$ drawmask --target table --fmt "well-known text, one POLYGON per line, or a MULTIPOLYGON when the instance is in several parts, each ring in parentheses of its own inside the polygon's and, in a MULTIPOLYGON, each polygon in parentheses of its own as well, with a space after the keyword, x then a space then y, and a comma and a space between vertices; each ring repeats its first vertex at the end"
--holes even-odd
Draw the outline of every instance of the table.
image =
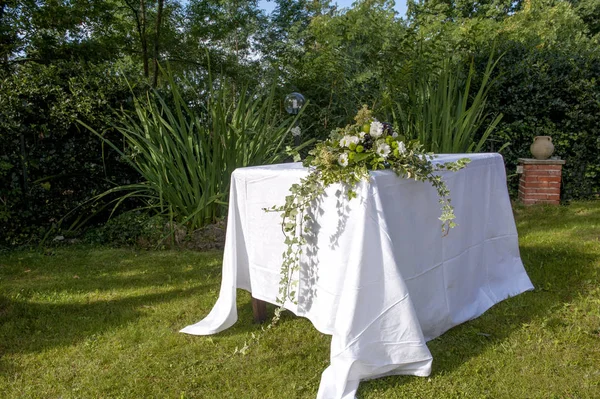
MULTIPOLYGON (((448 162, 467 156, 473 161, 460 172, 441 172, 450 190, 458 226, 445 237, 441 234, 437 193, 429 183, 398 178, 392 171, 372 171, 370 181, 360 183, 357 189, 358 197, 347 201, 344 187, 331 185, 314 211, 315 224, 296 279, 300 282, 298 303, 286 302, 284 306, 297 315, 308 318, 319 332, 332 335, 330 366, 323 372, 317 398, 325 399, 354 399, 360 380, 403 374, 425 376, 430 374, 432 357, 425 343, 454 326, 479 316, 496 303, 533 288, 520 259, 517 234, 508 193, 503 159, 499 154, 437 155, 435 162, 448 162)), ((206 318, 181 330, 185 333, 199 335, 215 334, 232 326, 237 321, 236 288, 248 290, 255 299, 275 303, 280 279, 280 268, 284 246, 279 213, 264 213, 263 208, 282 204, 290 186, 309 172, 297 163, 236 169, 232 175, 226 240, 223 262, 222 284, 217 302, 206 318)))

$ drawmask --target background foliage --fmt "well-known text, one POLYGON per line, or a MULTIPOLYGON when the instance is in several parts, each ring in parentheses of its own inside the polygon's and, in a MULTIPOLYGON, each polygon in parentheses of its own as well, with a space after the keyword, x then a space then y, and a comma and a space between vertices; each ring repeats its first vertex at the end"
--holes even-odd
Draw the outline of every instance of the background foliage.
MULTIPOLYGON (((108 180, 126 182, 137 178, 131 169, 112 153, 103 158, 103 149, 100 141, 76 124, 76 118, 101 129, 106 128, 111 117, 111 108, 127 107, 132 93, 115 71, 107 70, 107 65, 86 65, 63 62, 47 65, 28 63, 19 67, 18 73, 4 77, 0 83, 0 143, 0 242, 14 245, 41 238, 48 227, 56 223, 66 214, 92 196, 110 187, 108 180)), ((82 212, 91 211, 88 206, 82 212)), ((76 217, 66 222, 74 222, 76 217)))
MULTIPOLYGON (((600 94, 597 84, 600 73, 600 57, 588 51, 573 52, 543 47, 530 49, 520 43, 506 42, 504 46, 505 55, 501 61, 504 74, 500 76, 490 105, 505 115, 495 133, 499 141, 507 141, 511 143, 504 155, 510 172, 514 173, 517 158, 530 157, 529 147, 535 135, 548 135, 552 137, 556 154, 567 161, 563 170, 563 197, 569 199, 592 198, 600 192, 600 94)), ((515 178, 510 184, 515 187, 517 183, 515 178)))
MULTIPOLYGON (((273 114, 282 114, 282 98, 291 91, 301 91, 310 102, 300 120, 304 137, 325 138, 333 128, 347 124, 360 106, 367 103, 381 117, 392 122, 394 109, 416 107, 410 95, 413 82, 434 80, 445 63, 451 62, 466 75, 472 62, 475 67, 470 98, 479 90, 488 57, 493 52, 500 59, 489 87, 485 111, 490 117, 474 135, 478 141, 488 124, 499 114, 504 115, 483 149, 494 150, 509 142, 504 154, 509 175, 513 175, 517 157, 529 156, 529 146, 535 135, 553 135, 557 155, 567 160, 563 176, 563 198, 597 198, 600 188, 600 168, 597 154, 600 147, 600 3, 596 0, 409 0, 409 11, 403 19, 395 13, 391 0, 359 0, 349 9, 340 9, 327 0, 275 0, 275 11, 267 16, 255 0, 241 0, 234 3, 220 0, 7 0, 0 3, 0 246, 36 242, 69 211, 112 186, 140 182, 142 177, 94 135, 74 122, 80 120, 123 146, 122 138, 113 128, 116 110, 133 110, 133 99, 153 88, 164 94, 170 90, 159 66, 169 64, 176 82, 189 81, 180 88, 187 103, 201 105, 191 87, 206 84, 211 69, 217 85, 226 84, 235 95, 250 94, 274 86, 273 114)), ((65 222, 67 226, 75 222, 82 213, 73 213, 65 222)), ((104 214, 90 222, 106 221, 104 214)), ((516 178, 508 179, 514 188, 516 178)), ((95 209, 82 209, 87 215, 95 209)))
MULTIPOLYGON (((179 224, 194 230, 216 222, 226 215, 230 177, 234 170, 241 167, 278 163, 287 158, 286 148, 291 142, 291 132, 295 118, 279 115, 274 109, 274 89, 265 93, 241 91, 237 93, 229 84, 221 83, 218 87, 209 77, 209 84, 196 92, 196 99, 188 104, 172 74, 167 73, 169 90, 163 94, 156 90, 134 99, 134 113, 122 112, 116 115, 117 122, 114 127, 122 136, 126 145, 124 149, 89 126, 85 125, 132 166, 141 178, 140 182, 116 186, 95 197, 96 201, 116 193, 114 210, 126 200, 137 199, 143 204, 143 208, 164 215, 179 224)), ((185 81, 186 85, 192 90, 197 89, 185 81)))

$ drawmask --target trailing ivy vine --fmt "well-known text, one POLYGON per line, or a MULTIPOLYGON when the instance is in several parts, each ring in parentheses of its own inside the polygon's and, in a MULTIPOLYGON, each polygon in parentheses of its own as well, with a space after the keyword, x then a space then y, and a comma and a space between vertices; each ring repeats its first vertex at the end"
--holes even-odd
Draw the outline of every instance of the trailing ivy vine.
POLYGON ((365 105, 355 117, 356 123, 333 131, 329 139, 317 144, 303 163, 310 171, 308 175, 290 187, 290 193, 285 199, 285 204, 264 210, 281 214, 281 224, 286 246, 281 267, 281 277, 277 301, 282 305, 287 301, 297 303, 297 281, 292 278, 299 271, 303 250, 307 244, 306 235, 311 233, 310 229, 314 221, 309 210, 324 193, 326 188, 334 184, 339 184, 347 188, 347 196, 350 201, 357 196, 355 189, 357 183, 370 180, 370 171, 375 170, 391 169, 401 178, 406 178, 430 183, 437 190, 441 211, 441 232, 444 236, 456 225, 454 221, 455 217, 450 197, 450 192, 445 182, 437 172, 445 170, 457 171, 463 168, 471 161, 466 157, 454 162, 434 163, 435 154, 424 152, 421 144, 416 141, 405 141, 404 137, 395 132, 391 125, 377 121, 365 105))

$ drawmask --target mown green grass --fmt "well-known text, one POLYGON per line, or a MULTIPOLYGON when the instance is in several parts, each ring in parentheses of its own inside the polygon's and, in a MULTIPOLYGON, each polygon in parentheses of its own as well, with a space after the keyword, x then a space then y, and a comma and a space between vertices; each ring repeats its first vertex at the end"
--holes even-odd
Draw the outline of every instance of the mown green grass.
MULTIPOLYGON (((0 398, 315 398, 321 373, 328 364, 330 337, 318 333, 307 320, 286 314, 276 329, 268 333, 244 355, 232 353, 261 328, 253 324, 249 294, 238 291, 239 321, 234 327, 216 336, 198 337, 181 334, 176 331, 206 315, 216 300, 220 284, 221 252, 201 253, 185 251, 148 252, 132 250, 78 247, 43 253, 24 251, 0 254, 0 398)), ((600 202, 556 207, 515 208, 522 258, 536 289, 496 305, 481 317, 457 327, 428 344, 435 359, 431 377, 391 377, 361 383, 359 398, 600 398, 600 202)))

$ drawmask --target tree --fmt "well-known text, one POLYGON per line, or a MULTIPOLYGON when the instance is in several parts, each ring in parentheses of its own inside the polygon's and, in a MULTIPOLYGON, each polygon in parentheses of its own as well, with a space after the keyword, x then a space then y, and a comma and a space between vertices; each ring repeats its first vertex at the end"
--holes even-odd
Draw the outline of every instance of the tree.
POLYGON ((587 27, 589 32, 589 36, 594 36, 600 34, 600 2, 596 0, 569 0, 573 6, 578 16, 583 20, 587 27))
POLYGON ((124 0, 131 11, 135 22, 141 49, 141 53, 144 77, 149 78, 148 51, 147 27, 146 0, 140 0, 138 4, 134 3, 133 0, 124 0))
POLYGON ((298 90, 311 100, 310 108, 305 113, 305 125, 312 116, 311 134, 320 137, 326 136, 332 128, 346 123, 363 104, 380 105, 387 89, 396 84, 406 59, 406 46, 407 32, 401 20, 397 18, 392 2, 383 0, 358 1, 351 9, 339 9, 329 6, 329 2, 305 3, 279 2, 270 32, 272 38, 280 38, 267 49, 275 49, 278 56, 271 63, 285 79, 284 83, 291 90, 298 90), (296 17, 288 19, 286 15, 291 14, 296 17))
POLYGON ((470 18, 489 18, 497 20, 503 19, 519 10, 522 6, 523 0, 407 0, 409 20, 415 21, 420 20, 420 21, 431 20, 431 17, 447 22, 456 22, 461 19, 470 18))
POLYGON ((159 70, 159 63, 158 63, 160 43, 160 34, 162 22, 164 5, 164 0, 158 0, 157 12, 155 28, 154 47, 154 70, 153 87, 157 86, 159 70))
POLYGON ((259 9, 257 0, 237 0, 233 1, 223 0, 190 0, 186 10, 185 28, 186 34, 186 53, 181 55, 181 59, 187 59, 191 66, 200 72, 210 67, 214 73, 221 73, 244 82, 256 80, 258 73, 258 62, 256 55, 256 39, 266 22, 266 18, 263 12, 259 9))
POLYGON ((0 55, 5 67, 15 63, 34 62, 49 64, 61 60, 98 63, 106 61, 116 62, 125 58, 132 58, 139 61, 144 76, 150 80, 150 59, 154 70, 153 82, 158 80, 158 65, 161 58, 168 59, 170 53, 177 53, 182 45, 184 33, 181 28, 182 8, 178 0, 26 0, 22 1, 10 0, 0 4, 0 19, 3 23, 0 33, 2 44, 0 55))

